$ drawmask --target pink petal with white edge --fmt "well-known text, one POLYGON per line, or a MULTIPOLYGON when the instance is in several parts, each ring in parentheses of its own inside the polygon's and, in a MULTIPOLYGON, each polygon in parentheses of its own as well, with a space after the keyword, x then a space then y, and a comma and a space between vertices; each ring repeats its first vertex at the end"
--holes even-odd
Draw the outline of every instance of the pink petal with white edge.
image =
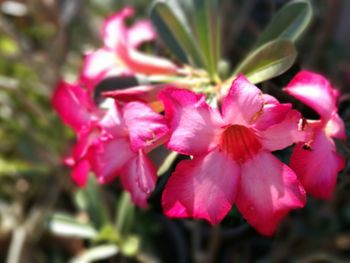
POLYGON ((167 147, 173 150, 181 153, 190 155, 206 153, 218 145, 219 134, 223 125, 220 114, 217 110, 210 107, 207 104, 204 96, 185 89, 168 88, 160 92, 160 98, 164 104, 166 116, 169 120, 170 138, 167 144, 167 147))
POLYGON ((73 167, 72 173, 71 171, 71 176, 74 182, 80 187, 85 187, 88 179, 88 175, 90 171, 90 165, 88 161, 89 160, 84 159, 80 161, 73 167))
POLYGON ((138 48, 142 43, 154 40, 156 37, 156 32, 153 27, 150 21, 146 20, 139 20, 130 27, 128 31, 128 39, 129 45, 133 47, 134 48, 138 48))
POLYGON ((116 53, 107 49, 103 48, 104 49, 99 49, 86 55, 85 56, 82 70, 80 74, 80 79, 89 89, 93 89, 104 77, 112 72, 115 72, 115 74, 120 74, 125 71, 127 72, 124 65, 121 64, 120 60, 118 60, 116 53))
POLYGON ((178 70, 176 65, 169 60, 162 58, 145 54, 138 51, 132 46, 132 43, 129 43, 128 36, 128 30, 125 25, 124 22, 125 19, 134 14, 133 9, 129 8, 124 8, 122 11, 108 19, 105 23, 103 30, 103 36, 104 42, 106 47, 116 52, 121 60, 123 64, 125 64, 128 69, 134 72, 146 74, 176 74, 178 70))
POLYGON ((139 73, 151 75, 152 74, 169 75, 173 75, 177 74, 178 70, 177 66, 169 60, 164 58, 159 57, 145 54, 123 44, 119 44, 117 50, 117 52, 123 62, 131 71, 139 73))
POLYGON ((127 45, 128 39, 127 37, 128 35, 127 29, 125 25, 125 20, 129 17, 134 15, 134 9, 130 7, 125 7, 124 9, 108 18, 105 22, 103 26, 102 35, 103 35, 104 45, 108 48, 112 50, 116 50, 117 46, 121 45, 119 44, 127 45))
POLYGON ((338 172, 344 168, 345 163, 343 157, 336 153, 335 145, 331 138, 328 138, 321 129, 315 130, 315 136, 310 148, 305 146, 301 143, 294 148, 290 161, 290 166, 297 174, 306 191, 313 196, 318 198, 329 199, 333 193, 336 183, 338 172))
POLYGON ((271 126, 278 123, 282 122, 285 119, 292 107, 292 105, 290 104, 265 104, 261 113, 257 118, 253 126, 257 129, 261 130, 265 130, 271 126))
POLYGON ((135 156, 135 153, 131 151, 127 138, 107 139, 102 138, 97 141, 93 145, 89 154, 91 161, 92 170, 94 171, 100 183, 107 183, 113 180, 119 174, 121 169, 129 160, 135 156))
POLYGON ((240 170, 237 164, 216 150, 215 150, 204 156, 200 157, 196 157, 192 160, 181 161, 167 183, 162 198, 162 203, 165 214, 170 217, 179 218, 193 217, 199 219, 206 219, 212 224, 217 224, 226 216, 235 200, 239 178, 240 170))
POLYGON ((261 91, 254 85, 249 82, 242 74, 234 80, 228 93, 223 102, 222 108, 222 112, 223 118, 227 124, 237 124, 248 125, 252 123, 257 115, 263 108, 263 99, 261 91))
POLYGON ((75 84, 71 84, 64 81, 60 81, 56 86, 55 91, 52 98, 52 104, 55 109, 58 113, 64 122, 78 132, 83 129, 87 128, 92 117, 89 109, 91 105, 86 91, 82 89, 79 85, 75 84))
POLYGON ((241 181, 237 198, 236 203, 239 210, 247 221, 251 225, 262 234, 267 235, 272 235, 275 231, 276 227, 283 217, 287 215, 290 210, 303 207, 306 200, 304 190, 293 171, 270 153, 262 151, 252 159, 244 163, 241 168, 241 181))
POLYGON ((140 207, 147 207, 147 199, 154 190, 157 178, 156 174, 156 170, 154 166, 147 156, 140 150, 137 155, 133 158, 128 161, 122 169, 120 178, 123 186, 131 195, 133 202, 140 207))
POLYGON ((327 79, 320 75, 309 71, 304 70, 298 73, 290 82, 284 90, 285 91, 316 111, 321 117, 324 121, 328 121, 331 116, 332 112, 336 110, 336 94, 327 79))
POLYGON ((301 120, 301 114, 295 110, 289 110, 288 114, 284 120, 277 124, 273 125, 262 131, 258 131, 258 135, 262 144, 264 149, 271 151, 280 150, 293 144, 299 142, 306 140, 307 133, 301 130, 300 124, 301 120))
POLYGON ((131 147, 133 151, 137 151, 145 148, 153 144, 162 137, 167 134, 168 130, 167 125, 163 116, 155 112, 148 106, 140 102, 131 102, 126 104, 123 108, 123 115, 126 125, 128 129, 131 147))
POLYGON ((328 136, 345 140, 346 138, 346 133, 345 126, 343 121, 340 117, 336 112, 333 112, 333 113, 330 119, 327 123, 325 128, 327 136, 328 136))

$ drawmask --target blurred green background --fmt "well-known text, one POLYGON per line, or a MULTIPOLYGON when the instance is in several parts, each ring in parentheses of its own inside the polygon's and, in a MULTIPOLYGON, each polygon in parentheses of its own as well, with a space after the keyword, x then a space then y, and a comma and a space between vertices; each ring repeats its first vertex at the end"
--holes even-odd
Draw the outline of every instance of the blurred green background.
MULTIPOLYGON (((8 1, 0 0, 0 262, 67 262, 92 246, 91 242, 77 238, 60 237, 48 231, 46 220, 54 212, 64 212, 84 220, 87 215, 76 203, 76 189, 69 177, 69 170, 62 165, 63 159, 74 142, 73 132, 63 125, 51 107, 50 100, 54 85, 63 76, 70 81, 75 79, 81 67, 84 51, 101 46, 100 28, 104 18, 127 5, 134 6, 137 12, 136 19, 147 17, 151 1, 141 0, 128 1, 116 0, 26 0, 8 1)), ((321 201, 309 198, 306 208, 293 212, 283 223, 273 238, 262 237, 243 223, 242 218, 233 210, 219 227, 212 229, 204 222, 194 222, 190 220, 168 220, 162 215, 160 205, 160 193, 165 179, 161 178, 157 190, 150 200, 151 207, 147 211, 136 210, 133 230, 141 239, 141 249, 146 253, 136 258, 117 255, 103 262, 311 262, 350 262, 350 192, 349 163, 340 175, 337 188, 332 199, 328 201, 321 201)), ((284 75, 262 84, 262 88, 283 99, 279 90, 301 67, 324 73, 340 91, 339 111, 346 124, 348 136, 350 128, 350 0, 314 0, 314 19, 309 29, 297 44, 299 53, 297 63, 284 75)), ((221 0, 223 57, 234 65, 248 52, 271 17, 287 0, 221 0)), ((110 213, 114 213, 115 204, 120 197, 120 186, 115 183, 101 188, 102 201, 110 213)), ((350 151, 349 144, 339 143, 339 149, 349 161, 350 151)), ((158 52, 158 42, 153 51, 158 52)))

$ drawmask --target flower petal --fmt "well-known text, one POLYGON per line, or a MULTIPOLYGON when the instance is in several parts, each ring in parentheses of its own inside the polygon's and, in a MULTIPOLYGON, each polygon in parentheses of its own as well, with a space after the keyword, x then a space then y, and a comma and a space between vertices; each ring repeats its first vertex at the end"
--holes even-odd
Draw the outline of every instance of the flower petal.
POLYGON ((88 127, 92 116, 89 110, 91 104, 87 94, 79 85, 75 84, 71 84, 64 81, 60 81, 57 85, 54 93, 52 99, 52 104, 55 109, 65 123, 73 128, 77 132, 88 127))
POLYGON ((82 159, 74 166, 72 172, 71 171, 71 176, 73 180, 79 187, 83 187, 85 186, 87 182, 88 176, 90 169, 90 165, 87 159, 82 159))
POLYGON ((132 87, 130 88, 117 90, 105 92, 104 91, 103 96, 107 97, 111 97, 119 101, 123 102, 140 101, 145 103, 149 103, 154 102, 158 100, 158 92, 166 87, 165 85, 143 85, 141 86, 132 87))
POLYGON ((128 35, 128 30, 125 25, 124 20, 128 17, 133 15, 134 11, 130 8, 124 8, 122 11, 106 20, 105 24, 103 28, 103 37, 105 46, 110 49, 116 52, 116 53, 124 65, 130 70, 134 72, 146 74, 176 74, 178 70, 176 65, 169 60, 162 58, 148 55, 138 51, 133 47, 134 43, 129 42, 128 35))
POLYGON ((164 104, 166 116, 169 120, 170 130, 170 138, 167 147, 173 150, 181 153, 190 155, 197 154, 206 153, 215 147, 218 142, 218 135, 223 124, 219 113, 207 105, 204 96, 185 89, 168 88, 160 92, 160 98, 164 104))
POLYGON ((271 126, 278 123, 282 122, 285 119, 292 107, 292 105, 290 104, 265 104, 261 113, 257 118, 257 119, 254 124, 254 128, 261 130, 265 130, 271 126))
POLYGON ((336 110, 336 94, 327 79, 320 75, 309 71, 304 70, 298 73, 290 82, 284 90, 285 91, 296 98, 301 101, 314 110, 320 115, 323 120, 327 121, 331 117, 332 112, 336 110))
POLYGON ((263 93, 265 94, 261 95, 263 96, 264 103, 267 104, 280 104, 280 103, 276 98, 271 95, 263 93))
POLYGON ((334 143, 331 138, 328 138, 321 129, 316 129, 314 139, 311 145, 311 148, 307 148, 301 143, 294 148, 290 161, 290 166, 297 174, 306 191, 314 197, 326 199, 330 198, 335 187, 338 172, 344 168, 344 160, 336 151, 334 143))
POLYGON ((165 120, 163 116, 155 112, 145 104, 138 102, 131 102, 126 104, 123 108, 123 116, 127 127, 129 132, 130 141, 132 150, 136 152, 137 151, 145 148, 153 144, 162 137, 168 132, 168 128, 166 124, 165 120))
POLYGON ((181 161, 167 183, 162 198, 163 210, 167 216, 176 218, 189 217, 193 217, 199 219, 205 219, 214 224, 219 223, 230 210, 236 196, 237 187, 239 180, 239 166, 233 161, 229 159, 224 155, 215 150, 204 156, 200 157, 196 157, 192 160, 181 161))
POLYGON ((72 157, 70 162, 74 165, 74 163, 82 159, 87 155, 89 148, 93 143, 93 141, 98 137, 99 133, 93 130, 95 129, 91 129, 87 130, 82 131, 84 132, 79 132, 77 141, 73 148, 72 153, 72 157))
POLYGON ((265 235, 272 235, 281 219, 292 209, 303 207, 305 203, 305 192, 293 171, 270 153, 262 151, 253 158, 243 164, 241 168, 241 181, 236 202, 238 208, 248 222, 261 233, 265 235))
POLYGON ((102 29, 103 35, 104 45, 108 48, 112 50, 116 50, 118 45, 122 44, 126 45, 128 40, 127 35, 128 37, 127 29, 125 25, 125 20, 129 17, 134 15, 134 9, 130 7, 125 7, 124 9, 117 13, 109 17, 105 22, 102 29))
POLYGON ((153 27, 149 20, 140 20, 136 22, 129 28, 128 33, 128 37, 129 45, 135 48, 139 47, 143 42, 151 41, 155 39, 156 37, 156 32, 153 27))
POLYGON ((254 85, 249 82, 242 74, 234 80, 228 93, 223 102, 222 109, 222 114, 224 119, 227 124, 239 124, 246 125, 252 123, 259 112, 262 110, 264 101, 261 91, 254 85))
POLYGON ((92 169, 95 173, 100 183, 107 183, 114 179, 120 172, 121 168, 132 158, 135 156, 135 153, 131 151, 129 144, 126 138, 111 139, 99 138, 94 144, 91 148, 89 155, 90 156, 92 169))
POLYGON ((110 99, 111 105, 109 105, 104 115, 101 119, 98 124, 104 136, 111 136, 112 138, 116 137, 120 137, 127 136, 127 127, 125 126, 125 122, 123 118, 121 110, 117 103, 112 99, 110 99))
POLYGON ((115 52, 109 50, 105 48, 101 48, 84 56, 84 61, 82 70, 80 74, 80 79, 90 90, 94 88, 106 75, 112 74, 118 75, 126 71, 127 71, 118 58, 115 52))
POLYGON ((133 158, 128 161, 122 169, 120 178, 124 188, 131 193, 132 201, 137 205, 141 207, 147 207, 147 199, 154 190, 157 178, 156 174, 156 170, 154 166, 147 156, 140 150, 139 153, 133 158))
POLYGON ((131 71, 150 75, 152 74, 169 75, 167 74, 173 75, 177 74, 178 70, 177 66, 169 60, 161 57, 145 54, 125 45, 121 43, 118 47, 117 52, 123 62, 131 71))
POLYGON ((280 150, 293 144, 299 142, 304 141, 307 135, 305 131, 300 130, 299 124, 301 120, 301 114, 295 110, 290 110, 288 114, 285 119, 281 122, 271 126, 265 130, 261 131, 258 131, 258 135, 262 144, 264 149, 271 151, 280 150))
POLYGON ((327 135, 331 137, 338 138, 345 140, 346 138, 346 133, 345 126, 343 121, 340 117, 336 112, 333 112, 333 113, 330 119, 327 123, 325 128, 326 132, 327 135))

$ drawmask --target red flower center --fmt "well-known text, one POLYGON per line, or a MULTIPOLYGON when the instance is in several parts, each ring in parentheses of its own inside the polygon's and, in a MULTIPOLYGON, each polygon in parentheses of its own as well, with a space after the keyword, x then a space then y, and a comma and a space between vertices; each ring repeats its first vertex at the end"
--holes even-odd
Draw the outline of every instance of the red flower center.
POLYGON ((240 164, 253 157, 261 148, 261 144, 253 130, 243 126, 239 125, 233 125, 226 128, 221 135, 220 142, 220 149, 238 163, 240 164))

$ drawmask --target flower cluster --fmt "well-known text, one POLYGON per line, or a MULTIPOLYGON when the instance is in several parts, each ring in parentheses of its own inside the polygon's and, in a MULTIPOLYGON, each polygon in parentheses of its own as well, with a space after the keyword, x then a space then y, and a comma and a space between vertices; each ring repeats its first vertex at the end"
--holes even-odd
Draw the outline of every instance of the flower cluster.
POLYGON ((109 182, 119 175, 125 189, 131 193, 133 201, 138 205, 142 207, 146 206, 146 200, 155 187, 156 177, 156 170, 146 154, 153 149, 168 134, 168 128, 163 116, 155 112, 147 105, 138 101, 132 101, 125 103, 112 102, 102 107, 98 107, 93 100, 94 89, 99 82, 108 76, 123 75, 152 72, 167 74, 175 74, 177 70, 176 66, 166 59, 150 56, 141 52, 136 49, 142 42, 154 39, 155 33, 148 21, 140 21, 128 29, 125 24, 125 19, 133 14, 133 9, 127 8, 107 19, 103 27, 104 47, 86 55, 79 79, 74 83, 69 83, 61 80, 57 85, 52 101, 54 107, 65 123, 74 129, 78 139, 70 157, 66 159, 66 164, 72 167, 72 178, 80 186, 85 186, 89 171, 93 171, 101 183, 109 182))
POLYGON ((345 139, 344 125, 337 113, 337 92, 326 79, 315 73, 303 71, 296 75, 284 90, 320 114, 320 120, 306 120, 288 103, 280 103, 276 98, 264 93, 241 74, 232 82, 229 91, 222 98, 215 100, 186 86, 166 85, 139 86, 107 93, 111 98, 105 100, 103 104, 97 105, 93 98, 95 86, 108 76, 133 75, 138 74, 175 76, 184 70, 166 59, 147 55, 138 50, 141 43, 154 40, 156 34, 148 21, 142 20, 128 28, 124 20, 133 14, 132 8, 126 8, 105 21, 102 32, 104 43, 103 47, 86 55, 80 77, 75 83, 59 82, 53 96, 53 105, 64 122, 73 128, 77 135, 77 141, 66 164, 72 167, 72 178, 80 186, 85 186, 89 171, 93 171, 100 183, 106 183, 119 176, 124 189, 129 191, 135 204, 142 207, 147 206, 147 199, 154 189, 156 182, 156 168, 147 155, 150 151, 163 144, 171 150, 190 157, 180 162, 166 184, 162 197, 163 211, 168 217, 205 219, 213 224, 219 223, 235 204, 245 219, 262 234, 271 235, 282 218, 291 210, 303 207, 306 201, 306 193, 321 198, 329 198, 335 187, 337 174, 344 166, 344 159, 336 151, 333 138, 345 139), (284 163, 274 155, 274 151, 294 145, 294 149, 289 164, 284 163), (156 100, 162 107, 152 107, 156 100))

